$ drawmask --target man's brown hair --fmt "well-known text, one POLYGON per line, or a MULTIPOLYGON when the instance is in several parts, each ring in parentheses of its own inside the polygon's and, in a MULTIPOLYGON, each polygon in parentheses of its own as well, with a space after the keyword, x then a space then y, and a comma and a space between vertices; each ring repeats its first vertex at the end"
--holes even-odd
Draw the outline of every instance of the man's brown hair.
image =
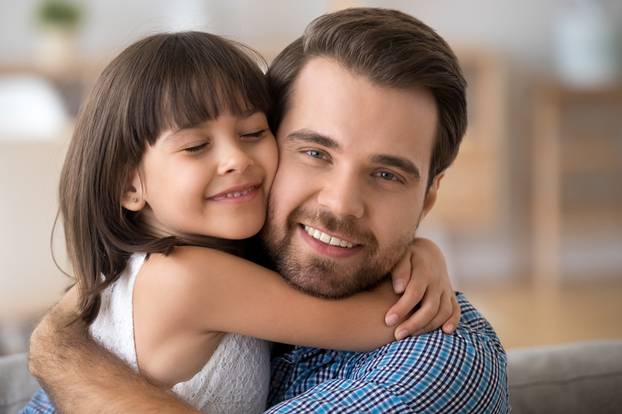
POLYGON ((276 131, 286 111, 294 82, 305 63, 314 57, 328 57, 336 60, 353 72, 367 77, 377 84, 393 88, 412 88, 416 86, 425 87, 433 94, 437 107, 439 119, 430 167, 428 185, 432 183, 433 178, 447 168, 455 158, 467 125, 467 115, 465 89, 466 83, 456 57, 446 42, 432 29, 414 17, 398 11, 378 8, 352 8, 321 16, 310 23, 301 37, 297 39, 284 49, 271 64, 267 76, 274 104, 270 119, 271 128, 276 131))

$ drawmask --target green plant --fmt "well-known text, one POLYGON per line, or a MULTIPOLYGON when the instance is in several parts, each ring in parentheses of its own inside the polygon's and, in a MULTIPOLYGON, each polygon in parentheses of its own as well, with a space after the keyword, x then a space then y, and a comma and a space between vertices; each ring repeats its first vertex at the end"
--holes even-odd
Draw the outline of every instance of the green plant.
POLYGON ((76 4, 72 2, 63 0, 43 0, 37 14, 38 19, 43 25, 61 27, 72 30, 76 28, 80 21, 82 13, 81 8, 76 4))

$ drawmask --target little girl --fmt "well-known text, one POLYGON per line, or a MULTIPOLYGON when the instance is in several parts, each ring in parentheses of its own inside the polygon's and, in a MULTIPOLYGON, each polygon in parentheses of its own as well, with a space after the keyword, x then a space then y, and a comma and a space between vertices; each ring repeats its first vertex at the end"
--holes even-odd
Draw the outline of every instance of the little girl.
POLYGON ((265 223, 267 197, 277 166, 277 146, 266 120, 270 99, 262 72, 244 47, 205 32, 154 35, 129 46, 104 70, 80 114, 62 172, 60 202, 69 256, 77 279, 80 317, 90 324, 91 336, 152 382, 170 389, 196 408, 211 413, 251 413, 263 411, 269 382, 269 347, 262 339, 306 346, 364 351, 388 344, 393 338, 393 330, 384 324, 381 316, 396 299, 389 283, 342 300, 325 300, 301 293, 272 271, 244 259, 244 240, 256 235, 265 223))

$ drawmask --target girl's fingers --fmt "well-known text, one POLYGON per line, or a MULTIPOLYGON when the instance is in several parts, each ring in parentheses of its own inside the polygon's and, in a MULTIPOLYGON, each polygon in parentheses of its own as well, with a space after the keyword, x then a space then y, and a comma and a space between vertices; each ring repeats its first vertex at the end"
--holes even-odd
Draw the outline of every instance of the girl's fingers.
POLYGON ((388 326, 392 326, 396 324, 408 315, 420 303, 426 292, 426 287, 418 280, 412 277, 409 284, 408 284, 404 293, 394 305, 390 308, 385 317, 385 322, 388 326))
POLYGON ((438 313, 437 316, 419 331, 414 334, 417 335, 431 332, 437 330, 446 319, 447 319, 448 315, 447 313, 438 313))
MULTIPOLYGON (((398 326, 395 331, 395 338, 398 340, 402 339, 417 332, 421 332, 423 328, 430 324, 438 313, 440 304, 440 299, 438 295, 434 295, 426 294, 422 303, 421 308, 414 313, 410 318, 398 326)), ((446 318, 439 322, 439 326, 446 318)))
POLYGON ((461 309, 457 301, 455 294, 450 294, 452 309, 452 313, 449 319, 443 324, 442 329, 447 335, 453 333, 459 324, 461 315, 461 309))
POLYGON ((411 253, 409 252, 400 260, 391 273, 392 281, 394 290, 396 294, 400 294, 405 291, 406 287, 411 279, 411 253))

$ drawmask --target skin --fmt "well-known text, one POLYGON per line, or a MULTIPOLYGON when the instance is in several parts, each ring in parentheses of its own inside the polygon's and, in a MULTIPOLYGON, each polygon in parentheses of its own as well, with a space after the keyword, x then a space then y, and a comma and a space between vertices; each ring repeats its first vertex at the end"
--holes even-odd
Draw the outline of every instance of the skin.
POLYGON ((424 89, 406 90, 389 89, 372 84, 367 78, 354 75, 335 61, 325 58, 315 58, 305 65, 293 86, 289 109, 277 133, 280 151, 281 168, 273 185, 269 222, 264 237, 279 263, 281 272, 293 282, 310 293, 334 297, 343 297, 372 286, 388 273, 414 239, 419 222, 434 204, 440 177, 435 178, 432 187, 426 191, 427 178, 437 122, 436 106, 432 95, 424 89), (308 236, 303 226, 308 226, 354 244, 354 248, 329 247, 308 236))
MULTIPOLYGON (((434 204, 440 177, 436 177, 431 188, 426 191, 427 174, 436 124, 436 111, 433 100, 425 90, 398 91, 376 85, 365 78, 354 75, 329 59, 317 58, 308 63, 295 86, 293 101, 277 134, 281 147, 281 167, 275 179, 271 197, 279 200, 270 214, 269 231, 265 234, 272 246, 289 238, 291 245, 284 246, 306 269, 314 271, 318 262, 332 270, 323 278, 315 271, 306 280, 293 271, 290 278, 308 292, 323 296, 340 296, 348 293, 329 291, 338 277, 347 285, 359 274, 358 270, 368 263, 387 273, 400 257, 394 249, 403 255, 414 238, 419 221, 434 204), (356 247, 346 254, 339 250, 323 247, 306 238, 298 224, 312 225, 353 243, 356 247), (415 166, 418 174, 399 166, 389 158, 376 155, 398 157, 415 166), (311 132, 311 137, 329 137, 331 144, 299 135, 300 131, 311 132), (314 95, 311 89, 323 92, 314 95)), ((53 383, 42 381, 61 409, 68 412, 90 410, 105 412, 131 411, 136 412, 195 412, 169 394, 143 381, 113 357, 93 344, 77 324, 64 328, 62 323, 75 305, 68 296, 38 327, 31 342, 31 371, 40 378, 49 378, 53 383), (73 389, 71 397, 61 390, 73 389)), ((420 263, 412 255, 406 261, 407 265, 420 263)), ((416 298, 408 286, 405 295, 416 298)), ((365 284, 374 285, 380 280, 367 280, 365 284)), ((403 310, 398 305, 393 310, 403 310)))
POLYGON ((139 168, 133 176, 122 203, 126 209, 143 213, 143 220, 160 234, 181 236, 204 235, 229 239, 243 239, 255 235, 264 225, 268 195, 276 170, 278 159, 276 143, 263 113, 257 112, 243 116, 235 116, 229 113, 224 113, 216 119, 197 126, 176 131, 167 130, 160 135, 154 145, 147 148, 139 168), (241 191, 252 185, 251 200, 227 198, 222 194, 236 188, 241 191))

